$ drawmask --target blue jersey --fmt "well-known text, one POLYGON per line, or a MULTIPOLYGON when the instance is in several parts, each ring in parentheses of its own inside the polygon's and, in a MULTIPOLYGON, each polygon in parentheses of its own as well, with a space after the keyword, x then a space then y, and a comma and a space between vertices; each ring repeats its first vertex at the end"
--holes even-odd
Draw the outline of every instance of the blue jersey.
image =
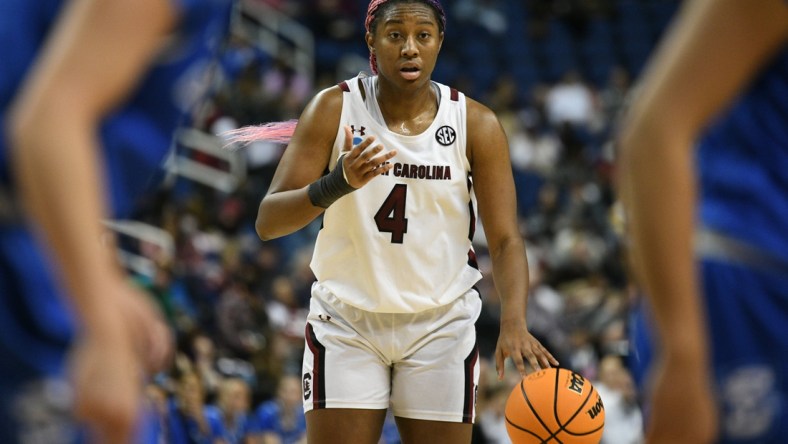
POLYGON ((725 112, 712 123, 698 143, 698 164, 701 190, 699 212, 701 226, 696 235, 696 249, 710 336, 716 396, 720 407, 720 443, 783 443, 788 432, 788 382, 784 376, 788 371, 788 274, 788 45, 785 45, 767 64, 725 112))
POLYGON ((698 163, 700 182, 700 220, 703 225, 717 232, 745 242, 788 264, 788 48, 783 48, 744 92, 736 98, 731 107, 714 121, 699 142, 698 163))
MULTIPOLYGON (((172 0, 179 12, 179 19, 166 50, 156 58, 153 65, 124 103, 102 122, 99 133, 113 218, 128 215, 141 194, 150 189, 151 181, 169 150, 174 130, 207 94, 209 69, 229 23, 231 0, 172 0)), ((56 282, 47 254, 22 221, 4 219, 0 216, 0 349, 11 355, 21 367, 14 372, 51 374, 60 368, 63 354, 72 336, 73 322, 56 282)), ((0 122, 6 122, 8 109, 63 6, 64 0, 3 0, 0 5, 0 122)), ((15 186, 10 172, 8 140, 2 123, 0 127, 0 193, 13 197, 15 186)), ((10 367, 6 357, 0 367, 10 367)))

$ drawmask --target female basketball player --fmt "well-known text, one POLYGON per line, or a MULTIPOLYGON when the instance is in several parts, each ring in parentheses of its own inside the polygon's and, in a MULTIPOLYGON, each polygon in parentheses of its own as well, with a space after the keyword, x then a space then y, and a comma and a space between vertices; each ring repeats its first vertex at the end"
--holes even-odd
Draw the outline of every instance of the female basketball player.
POLYGON ((661 355, 651 396, 649 443, 676 443, 735 442, 779 443, 788 435, 788 257, 788 4, 783 0, 744 2, 736 0, 700 0, 687 3, 642 80, 642 88, 625 122, 621 139, 622 159, 621 196, 626 205, 631 230, 634 265, 651 303, 659 336, 661 355))
POLYGON ((309 443, 375 444, 379 439, 387 408, 392 407, 404 443, 470 443, 479 366, 474 325, 482 304, 474 285, 481 277, 471 244, 475 224, 477 200, 493 262, 495 281, 502 300, 501 330, 496 353, 497 370, 502 374, 505 358, 511 357, 518 370, 525 374, 526 360, 535 370, 558 363, 527 330, 525 319, 528 276, 523 242, 517 227, 514 189, 505 136, 493 112, 455 90, 429 80, 444 38, 445 15, 437 0, 373 0, 368 9, 366 38, 374 76, 354 78, 319 93, 306 108, 259 209, 256 227, 261 239, 277 238, 300 229, 324 212, 323 226, 318 235, 312 264, 317 280, 313 288, 302 377, 309 443))
POLYGON ((77 414, 94 426, 97 442, 129 443, 141 394, 142 374, 164 366, 171 343, 167 329, 143 294, 131 288, 116 261, 113 247, 100 244, 102 218, 125 215, 168 150, 173 129, 191 105, 182 99, 196 95, 193 86, 212 54, 209 45, 224 28, 230 0, 71 0, 5 0, 0 7, 0 170, 0 378, 0 442, 72 442, 78 433, 67 412, 67 397, 56 381, 63 379, 65 355, 75 330, 71 311, 79 318, 79 336, 72 359, 77 414))

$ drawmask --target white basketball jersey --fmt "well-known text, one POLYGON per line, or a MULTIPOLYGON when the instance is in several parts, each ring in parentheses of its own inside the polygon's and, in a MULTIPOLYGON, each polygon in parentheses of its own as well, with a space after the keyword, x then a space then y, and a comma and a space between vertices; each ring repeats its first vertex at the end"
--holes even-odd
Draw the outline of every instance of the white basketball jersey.
MULTIPOLYGON (((471 243, 476 217, 469 162, 466 155, 466 103, 464 95, 444 85, 436 84, 440 91, 438 112, 430 127, 420 135, 406 136, 392 132, 369 112, 361 94, 358 77, 339 84, 344 92, 340 124, 328 168, 333 169, 344 145, 344 125, 351 126, 355 144, 373 134, 386 151, 396 150, 392 170, 375 178, 361 188, 339 199, 325 211, 322 227, 318 235, 311 267, 319 282, 344 302, 367 311, 383 313, 413 313, 444 305, 463 295, 481 278, 471 243)), ((378 115, 377 102, 369 104, 378 115)), ((375 101, 375 94, 367 96, 367 100, 375 101)), ((378 80, 366 77, 365 82, 378 80)))

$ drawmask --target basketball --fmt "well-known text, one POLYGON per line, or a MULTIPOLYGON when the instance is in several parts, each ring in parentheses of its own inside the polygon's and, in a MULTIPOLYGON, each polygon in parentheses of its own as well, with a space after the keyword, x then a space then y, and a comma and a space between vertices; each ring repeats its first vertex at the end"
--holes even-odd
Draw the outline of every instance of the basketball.
POLYGON ((603 403, 598 392, 589 381, 573 371, 561 368, 551 368, 531 373, 512 389, 505 407, 506 428, 513 444, 549 443, 578 444, 599 444, 603 431, 605 416, 603 403))

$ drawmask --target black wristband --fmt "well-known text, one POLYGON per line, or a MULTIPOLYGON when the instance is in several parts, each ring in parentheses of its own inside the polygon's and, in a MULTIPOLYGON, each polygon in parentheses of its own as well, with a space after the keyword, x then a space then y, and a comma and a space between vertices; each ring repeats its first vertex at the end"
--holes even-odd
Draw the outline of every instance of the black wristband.
POLYGON ((355 190, 345 179, 343 171, 343 164, 344 154, 338 160, 335 168, 325 175, 308 186, 308 195, 311 202, 316 207, 327 208, 337 200, 343 196, 355 190))

